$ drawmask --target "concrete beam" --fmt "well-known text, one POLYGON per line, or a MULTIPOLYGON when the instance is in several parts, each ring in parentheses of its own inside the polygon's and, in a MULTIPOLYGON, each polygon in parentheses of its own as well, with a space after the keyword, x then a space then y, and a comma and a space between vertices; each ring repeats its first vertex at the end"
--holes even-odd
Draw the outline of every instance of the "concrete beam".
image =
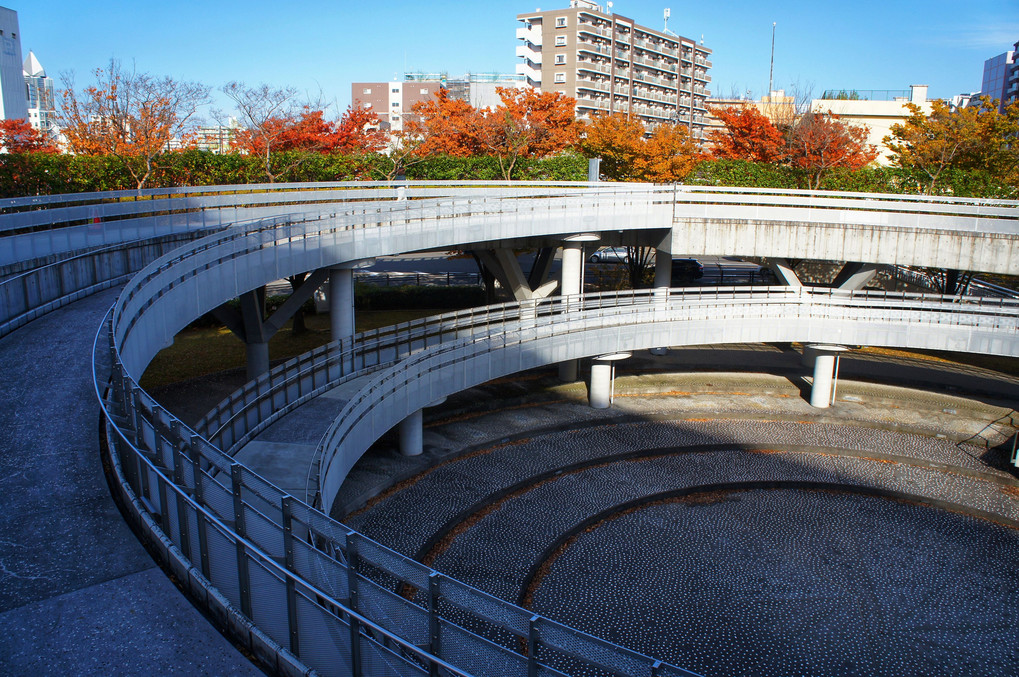
POLYGON ((847 290, 855 291, 864 289, 867 284, 875 277, 879 269, 879 265, 859 262, 847 262, 838 273, 831 285, 832 287, 847 290))
POLYGON ((767 266, 771 269, 782 284, 794 287, 803 287, 802 283, 797 276, 793 267, 785 258, 773 258, 766 261, 767 266))

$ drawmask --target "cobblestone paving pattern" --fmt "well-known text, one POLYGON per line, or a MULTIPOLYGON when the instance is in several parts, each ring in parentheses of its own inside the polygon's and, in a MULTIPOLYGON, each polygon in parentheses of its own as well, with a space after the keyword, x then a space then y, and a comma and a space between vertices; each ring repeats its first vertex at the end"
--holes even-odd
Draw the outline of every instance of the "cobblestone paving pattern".
POLYGON ((1019 536, 1015 531, 978 519, 922 506, 857 495, 778 489, 721 494, 714 502, 660 503, 606 522, 579 537, 552 565, 534 600, 535 611, 707 675, 1015 675, 1019 669, 1019 536))
MULTIPOLYGON (((890 453, 992 473, 980 459, 981 450, 926 436, 835 424, 800 424, 785 421, 711 420, 705 421, 649 422, 591 427, 546 433, 528 443, 499 447, 487 454, 455 460, 432 471, 415 483, 366 510, 345 518, 350 526, 399 551, 412 555, 448 520, 497 491, 538 474, 573 463, 643 449, 708 444, 822 445, 867 452, 890 453)), ((492 422, 487 426, 450 425, 463 447, 492 437, 492 422)), ((545 412, 520 412, 532 430, 540 428, 545 412)), ((502 429, 509 435, 513 428, 505 425, 502 429)), ((554 414, 546 414, 551 424, 554 414)))
POLYGON ((705 453, 685 453, 636 461, 620 461, 561 476, 509 500, 458 535, 433 564, 436 569, 505 599, 515 600, 525 584, 528 571, 561 534, 568 533, 589 516, 642 497, 698 485, 768 481, 796 481, 837 484, 899 491, 976 508, 1019 521, 1019 502, 1002 492, 998 484, 930 469, 844 457, 803 453, 777 454, 750 453, 734 450, 705 453))

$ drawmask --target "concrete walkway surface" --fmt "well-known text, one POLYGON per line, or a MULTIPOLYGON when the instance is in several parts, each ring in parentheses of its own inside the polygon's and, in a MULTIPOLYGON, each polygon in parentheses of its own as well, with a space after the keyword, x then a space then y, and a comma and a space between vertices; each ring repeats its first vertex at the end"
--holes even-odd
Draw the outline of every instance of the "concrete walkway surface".
POLYGON ((45 315, 0 340, 0 543, 0 675, 258 675, 263 673, 239 653, 168 579, 137 540, 113 502, 100 462, 98 435, 100 414, 91 379, 91 349, 97 328, 119 290, 109 290, 45 315))

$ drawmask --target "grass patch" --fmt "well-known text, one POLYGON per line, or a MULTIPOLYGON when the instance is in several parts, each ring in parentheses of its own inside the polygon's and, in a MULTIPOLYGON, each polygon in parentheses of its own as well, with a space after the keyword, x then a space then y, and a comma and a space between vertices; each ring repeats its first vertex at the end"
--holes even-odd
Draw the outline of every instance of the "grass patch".
MULTIPOLYGON (((225 327, 186 328, 175 337, 173 345, 159 352, 143 374, 140 384, 144 389, 151 389, 227 370, 245 367, 246 357, 245 345, 225 327)), ((290 323, 269 340, 270 361, 285 360, 330 342, 329 315, 307 315, 304 320, 309 331, 294 337, 290 323)), ((410 310, 391 310, 359 311, 355 313, 356 331, 362 331, 384 327, 449 311, 432 309, 414 309, 410 310)))

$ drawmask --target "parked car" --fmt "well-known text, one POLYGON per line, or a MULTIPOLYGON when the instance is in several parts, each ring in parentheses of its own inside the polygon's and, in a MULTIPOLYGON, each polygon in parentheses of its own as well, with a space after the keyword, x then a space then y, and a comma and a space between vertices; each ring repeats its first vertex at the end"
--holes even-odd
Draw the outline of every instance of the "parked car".
POLYGON ((701 278, 705 275, 703 266, 697 259, 691 258, 673 258, 672 264, 671 284, 675 286, 688 283, 701 278))
POLYGON ((625 263, 629 260, 628 251, 627 247, 604 247, 594 252, 588 257, 588 261, 592 263, 606 262, 625 263))

